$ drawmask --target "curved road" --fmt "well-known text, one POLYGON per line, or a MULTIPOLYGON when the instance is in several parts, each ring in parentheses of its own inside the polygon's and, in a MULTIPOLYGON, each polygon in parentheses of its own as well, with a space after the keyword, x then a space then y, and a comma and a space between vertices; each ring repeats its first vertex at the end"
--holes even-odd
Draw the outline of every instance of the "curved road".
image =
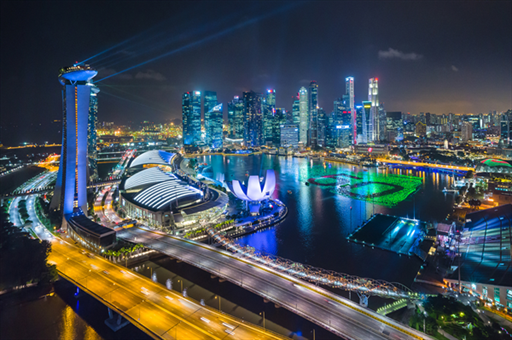
POLYGON ((227 252, 196 242, 141 228, 130 228, 118 232, 117 236, 130 242, 141 243, 156 250, 207 271, 219 277, 224 278, 317 324, 344 338, 353 339, 431 339, 427 335, 386 317, 382 316, 371 310, 364 308, 349 300, 334 294, 326 290, 257 264, 238 257, 227 252))

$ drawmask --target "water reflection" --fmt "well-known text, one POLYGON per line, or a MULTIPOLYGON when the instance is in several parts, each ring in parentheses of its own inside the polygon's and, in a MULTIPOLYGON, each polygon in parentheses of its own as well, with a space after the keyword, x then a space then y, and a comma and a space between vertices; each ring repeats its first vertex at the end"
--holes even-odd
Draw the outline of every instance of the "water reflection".
MULTIPOLYGON (((275 169, 277 184, 275 193, 288 207, 289 213, 284 222, 278 226, 238 239, 240 243, 300 262, 355 275, 371 277, 410 284, 414 278, 421 262, 417 258, 404 256, 400 257, 396 254, 352 244, 346 240, 346 236, 374 212, 433 221, 443 220, 453 207, 453 195, 445 195, 439 190, 445 187, 449 187, 452 182, 451 174, 426 171, 419 169, 391 168, 383 171, 375 168, 366 170, 346 164, 325 162, 314 160, 264 155, 246 157, 226 156, 229 162, 223 161, 223 156, 213 156, 198 160, 212 165, 213 175, 224 173, 227 180, 235 179, 246 180, 245 173, 262 175, 266 169, 275 169), (339 195, 333 192, 330 188, 304 184, 309 178, 350 172, 362 179, 377 173, 384 176, 394 175, 420 176, 422 183, 418 193, 393 207, 388 207, 339 195)), ((351 184, 354 179, 348 179, 351 184)))

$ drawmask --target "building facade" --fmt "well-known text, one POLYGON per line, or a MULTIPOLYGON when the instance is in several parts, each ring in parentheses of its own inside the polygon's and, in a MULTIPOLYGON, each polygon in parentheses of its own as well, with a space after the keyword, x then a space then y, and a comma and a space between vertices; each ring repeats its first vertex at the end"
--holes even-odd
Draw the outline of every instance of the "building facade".
POLYGON ((229 134, 229 138, 234 139, 244 139, 244 107, 243 100, 240 99, 239 96, 235 96, 233 100, 228 103, 228 114, 229 134))
POLYGON ((308 145, 312 147, 318 147, 318 85, 316 81, 311 81, 309 86, 309 90, 308 94, 309 96, 308 100, 309 110, 309 126, 308 145))
POLYGON ((59 80, 63 87, 62 91, 63 109, 63 122, 61 156, 54 196, 52 200, 51 208, 61 210, 64 216, 69 216, 74 213, 79 214, 87 211, 87 185, 88 151, 88 129, 91 92, 92 87, 90 80, 97 75, 97 71, 87 65, 78 65, 61 69, 59 73, 59 80))
POLYGON ((302 87, 299 91, 299 115, 300 117, 299 142, 302 146, 306 146, 308 141, 309 120, 309 116, 308 93, 306 87, 302 87))
POLYGON ((244 144, 248 147, 258 147, 264 145, 263 134, 262 100, 261 94, 256 93, 253 91, 248 91, 243 93, 244 113, 245 130, 244 135, 244 144))
POLYGON ((184 145, 190 146, 191 145, 197 145, 201 140, 201 94, 199 91, 185 92, 182 97, 182 115, 183 135, 183 139, 184 145))
POLYGON ((280 129, 280 145, 281 147, 292 146, 293 148, 297 148, 298 147, 299 137, 299 129, 297 125, 293 124, 284 124, 280 129))
POLYGON ((369 83, 368 92, 369 90, 368 100, 371 104, 370 115, 368 120, 369 122, 369 127, 372 127, 368 131, 368 141, 374 142, 378 142, 380 139, 379 132, 380 134, 380 129, 379 122, 380 124, 379 114, 379 110, 378 85, 378 78, 370 78, 369 83))
POLYGON ((215 115, 213 110, 217 105, 217 96, 216 92, 210 91, 205 91, 204 94, 203 109, 204 115, 205 137, 204 141, 206 145, 211 147, 212 145, 214 131, 214 127, 218 123, 212 119, 212 114, 215 115))
POLYGON ((89 109, 88 122, 88 169, 89 173, 88 176, 88 180, 92 182, 98 179, 97 158, 97 138, 98 110, 98 94, 101 90, 96 86, 91 83, 91 89, 89 109))

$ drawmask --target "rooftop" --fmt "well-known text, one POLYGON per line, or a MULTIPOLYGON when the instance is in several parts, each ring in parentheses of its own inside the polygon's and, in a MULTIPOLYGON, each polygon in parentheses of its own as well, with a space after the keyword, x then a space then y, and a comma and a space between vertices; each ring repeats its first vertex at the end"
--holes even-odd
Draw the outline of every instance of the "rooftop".
MULTIPOLYGON (((461 280, 478 283, 485 283, 497 285, 504 285, 508 286, 512 285, 511 251, 512 233, 512 204, 508 204, 480 211, 466 215, 466 222, 461 238, 460 253, 461 251, 461 280)), ((450 279, 458 279, 458 272, 456 270, 450 279)))

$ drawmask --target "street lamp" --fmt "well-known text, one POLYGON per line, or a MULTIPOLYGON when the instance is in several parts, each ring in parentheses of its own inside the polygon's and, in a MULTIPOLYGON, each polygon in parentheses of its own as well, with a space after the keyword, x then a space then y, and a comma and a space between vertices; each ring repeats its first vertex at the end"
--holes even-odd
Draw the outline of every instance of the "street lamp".
POLYGON ((178 280, 178 282, 181 282, 181 294, 183 291, 183 280, 178 280))
POLYGON ((216 300, 218 298, 219 303, 218 306, 219 304, 218 310, 219 308, 219 312, 221 312, 221 297, 216 295, 215 298, 216 300))
POLYGON ((265 322, 265 312, 264 311, 258 314, 263 316, 263 326, 266 331, 265 322))

